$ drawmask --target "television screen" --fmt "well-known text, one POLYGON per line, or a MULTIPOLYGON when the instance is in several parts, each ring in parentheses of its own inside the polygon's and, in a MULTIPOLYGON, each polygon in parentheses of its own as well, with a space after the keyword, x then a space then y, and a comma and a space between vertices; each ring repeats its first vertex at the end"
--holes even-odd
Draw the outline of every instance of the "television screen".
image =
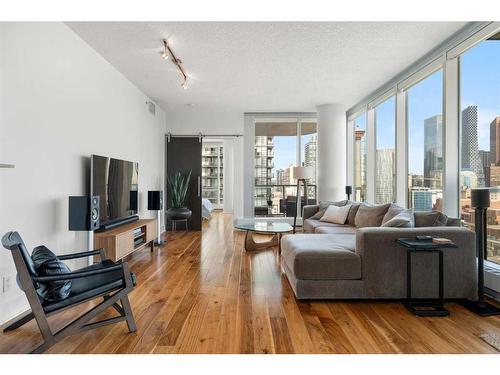
POLYGON ((100 197, 100 225, 116 221, 137 214, 138 208, 138 163, 95 155, 91 155, 91 195, 100 197))

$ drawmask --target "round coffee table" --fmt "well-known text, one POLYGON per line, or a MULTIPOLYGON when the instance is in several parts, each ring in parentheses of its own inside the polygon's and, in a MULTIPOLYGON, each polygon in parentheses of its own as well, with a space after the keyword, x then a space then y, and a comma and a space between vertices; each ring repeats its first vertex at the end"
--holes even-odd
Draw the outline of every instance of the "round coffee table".
POLYGON ((293 231, 293 227, 289 223, 253 221, 255 222, 244 224, 238 224, 234 226, 237 229, 244 230, 246 231, 245 242, 245 251, 254 251, 263 249, 278 245, 278 250, 281 254, 281 237, 283 233, 288 233, 293 231), (253 233, 274 234, 271 240, 255 242, 253 238, 253 233))

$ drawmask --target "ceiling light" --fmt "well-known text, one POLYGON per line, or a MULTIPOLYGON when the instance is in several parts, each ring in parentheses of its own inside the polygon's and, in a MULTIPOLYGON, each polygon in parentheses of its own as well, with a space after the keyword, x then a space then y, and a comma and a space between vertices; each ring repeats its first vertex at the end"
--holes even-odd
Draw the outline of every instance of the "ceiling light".
POLYGON ((160 53, 161 58, 165 60, 171 57, 172 62, 177 68, 182 77, 183 81, 182 80, 181 86, 183 89, 187 89, 187 82, 189 77, 188 76, 184 70, 182 66, 182 60, 178 59, 173 52, 166 39, 163 39, 164 50, 160 53))
POLYGON ((167 41, 165 40, 163 40, 164 47, 163 51, 160 52, 160 55, 162 59, 167 60, 169 57, 167 46, 167 41))

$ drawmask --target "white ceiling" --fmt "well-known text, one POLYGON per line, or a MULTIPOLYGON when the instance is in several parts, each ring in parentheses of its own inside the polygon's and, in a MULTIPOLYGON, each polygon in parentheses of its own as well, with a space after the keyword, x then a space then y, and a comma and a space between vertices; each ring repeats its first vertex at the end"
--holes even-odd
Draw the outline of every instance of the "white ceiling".
POLYGON ((313 111, 318 104, 336 102, 351 106, 394 76, 464 26, 466 22, 327 22, 320 23, 286 22, 72 22, 67 25, 145 93, 167 111, 195 108, 205 110, 296 112, 301 111, 313 111), (181 77, 170 60, 164 61, 159 56, 163 38, 167 38, 175 54, 183 61, 183 65, 191 78, 187 91, 180 88, 181 77))

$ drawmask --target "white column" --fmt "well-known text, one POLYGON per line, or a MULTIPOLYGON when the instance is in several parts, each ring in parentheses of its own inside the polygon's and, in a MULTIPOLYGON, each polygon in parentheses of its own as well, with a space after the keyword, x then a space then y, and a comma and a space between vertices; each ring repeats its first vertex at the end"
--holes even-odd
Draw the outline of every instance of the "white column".
POLYGON ((374 108, 370 108, 367 113, 367 121, 366 144, 366 201, 369 203, 375 203, 375 173, 376 165, 375 161, 376 151, 376 146, 375 117, 376 113, 374 108))
POLYGON ((317 131, 318 135, 317 148, 318 178, 318 200, 340 200, 346 198, 345 192, 346 178, 347 153, 346 130, 347 126, 346 119, 346 107, 341 104, 334 103, 317 106, 317 131))
POLYGON ((456 217, 460 217, 459 208, 459 145, 460 140, 459 125, 459 69, 458 58, 445 61, 444 68, 444 140, 444 166, 443 189, 443 212, 449 216, 456 217))
POLYGON ((406 101, 406 91, 398 91, 396 95, 396 203, 402 207, 407 207, 408 203, 408 185, 407 140, 406 101))

